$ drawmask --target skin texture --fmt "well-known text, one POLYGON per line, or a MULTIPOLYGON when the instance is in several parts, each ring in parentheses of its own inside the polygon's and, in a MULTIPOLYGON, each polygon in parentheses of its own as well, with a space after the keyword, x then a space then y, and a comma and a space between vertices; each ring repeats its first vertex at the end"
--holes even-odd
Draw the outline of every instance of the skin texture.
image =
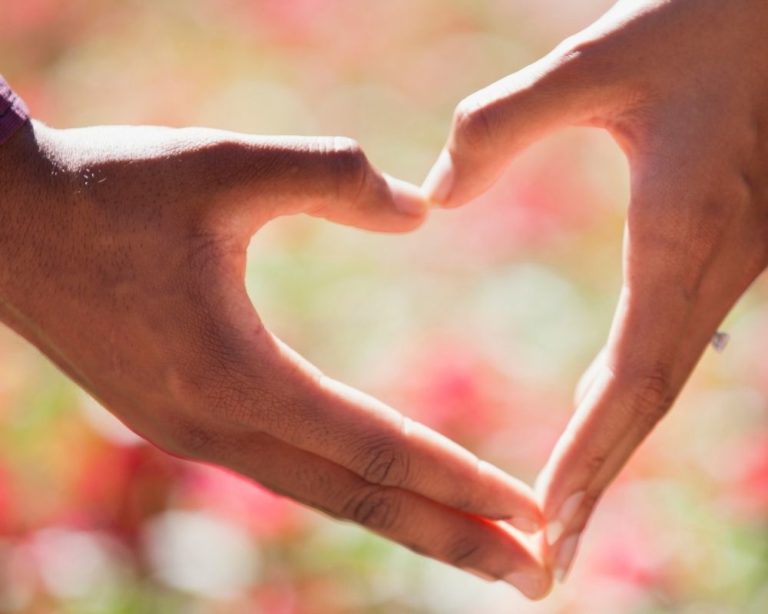
POLYGON ((551 578, 525 537, 500 519, 535 528, 543 523, 533 490, 443 437, 377 401, 328 378, 272 335, 261 323, 243 287, 247 244, 261 226, 276 216, 303 213, 368 230, 398 232, 415 229, 425 220, 426 202, 416 187, 385 177, 372 168, 357 145, 346 138, 263 138, 209 130, 141 127, 106 127, 58 131, 33 121, 0 148, 0 318, 32 343, 132 429, 171 454, 230 468, 282 494, 341 519, 354 521, 418 552, 493 579, 505 579, 534 599, 546 594, 551 578))
POLYGON ((464 204, 491 186, 518 152, 542 136, 570 124, 608 129, 626 154, 631 169, 631 197, 626 224, 623 264, 624 280, 607 344, 580 383, 576 411, 537 482, 542 506, 549 523, 544 557, 561 580, 570 568, 580 536, 600 496, 640 443, 670 408, 725 315, 768 264, 768 4, 764 0, 639 0, 619 2, 592 26, 570 38, 538 62, 466 98, 458 107, 446 148, 423 185, 430 199, 448 208, 464 204))

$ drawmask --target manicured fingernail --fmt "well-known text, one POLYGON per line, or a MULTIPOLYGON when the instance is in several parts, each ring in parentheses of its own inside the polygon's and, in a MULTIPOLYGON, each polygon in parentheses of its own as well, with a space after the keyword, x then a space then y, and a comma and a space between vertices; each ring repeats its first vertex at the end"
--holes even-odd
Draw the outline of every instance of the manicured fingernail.
POLYGON ((538 522, 530 518, 518 516, 519 517, 513 517, 508 520, 509 523, 516 528, 526 533, 537 533, 541 528, 541 524, 538 522))
POLYGON ((579 491, 566 499, 562 505, 559 513, 556 519, 548 523, 546 531, 547 540, 550 545, 556 543, 563 533, 578 511, 586 494, 585 491, 579 491))
POLYGON ((570 570, 576 551, 581 534, 576 534, 564 539, 557 556, 554 568, 554 578, 560 583, 564 582, 570 570))
POLYGON ((481 579, 486 581, 493 582, 497 581, 499 578, 493 576, 487 573, 471 568, 463 568, 463 570, 481 579))
POLYGON ((386 174, 385 176, 386 180, 389 185, 395 207, 401 212, 408 215, 419 216, 423 215, 429 207, 420 191, 416 187, 409 183, 386 174))
POLYGON ((565 528, 562 522, 558 520, 554 520, 547 524, 546 530, 547 542, 551 545, 557 542, 557 541, 562 534, 565 528))
POLYGON ((443 150, 432 168, 423 184, 422 188, 427 198, 435 203, 442 204, 447 201, 453 187, 454 179, 454 167, 452 158, 447 150, 443 150))
POLYGON ((527 597, 535 599, 541 596, 545 588, 544 583, 541 578, 533 574, 522 572, 515 572, 506 576, 504 580, 518 589, 527 597))

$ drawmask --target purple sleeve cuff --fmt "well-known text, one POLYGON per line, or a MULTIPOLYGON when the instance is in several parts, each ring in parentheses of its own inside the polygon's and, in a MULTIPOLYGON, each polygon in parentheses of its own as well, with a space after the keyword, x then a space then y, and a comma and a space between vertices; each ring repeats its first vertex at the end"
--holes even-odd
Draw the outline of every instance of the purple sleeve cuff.
POLYGON ((28 121, 29 117, 28 111, 24 103, 13 91, 0 74, 0 145, 6 141, 22 126, 28 121))

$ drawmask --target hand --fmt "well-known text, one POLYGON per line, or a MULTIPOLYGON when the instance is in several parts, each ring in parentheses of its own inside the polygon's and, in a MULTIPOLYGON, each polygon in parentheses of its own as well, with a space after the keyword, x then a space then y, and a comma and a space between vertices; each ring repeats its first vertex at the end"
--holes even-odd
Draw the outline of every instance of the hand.
POLYGON ((532 598, 544 595, 551 581, 534 553, 507 524, 490 519, 514 519, 519 526, 541 527, 541 514, 531 490, 453 443, 373 399, 329 379, 265 330, 243 287, 247 244, 259 227, 278 215, 304 213, 367 229, 394 232, 414 229, 424 221, 426 203, 416 188, 377 173, 354 143, 346 139, 262 138, 209 130, 117 127, 59 131, 34 123, 0 149, 0 184, 4 189, 0 214, 0 316, 133 429, 172 454, 229 467, 274 490, 338 518, 349 519, 428 556, 490 577, 507 579, 532 598))
POLYGON ((449 207, 460 205, 487 189, 519 151, 545 134, 566 125, 586 125, 608 129, 628 156, 631 172, 631 197, 625 233, 624 282, 607 345, 584 379, 577 409, 539 479, 551 548, 547 555, 560 579, 568 572, 579 538, 598 499, 638 445, 671 406, 723 318, 768 263, 768 4, 763 0, 625 0, 584 31, 568 39, 540 61, 470 96, 458 106, 448 144, 424 186, 431 199, 449 207))

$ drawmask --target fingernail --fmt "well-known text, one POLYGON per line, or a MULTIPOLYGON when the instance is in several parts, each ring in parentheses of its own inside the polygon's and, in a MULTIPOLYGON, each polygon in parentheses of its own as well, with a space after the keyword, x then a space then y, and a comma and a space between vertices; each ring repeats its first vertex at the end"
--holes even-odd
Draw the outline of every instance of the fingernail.
POLYGON ((463 570, 485 581, 494 582, 498 580, 498 578, 491 575, 487 573, 471 568, 463 568, 463 570))
POLYGON ((580 491, 568 497, 562 505, 559 513, 556 519, 548 523, 546 531, 547 541, 550 545, 556 543, 563 533, 578 511, 586 494, 586 491, 580 491))
POLYGON ((534 533, 538 532, 541 528, 541 524, 533 519, 525 517, 511 517, 508 521, 511 525, 520 530, 526 533, 534 533))
POLYGON ((523 572, 515 572, 506 576, 504 580, 518 589, 527 597, 535 599, 541 596, 544 589, 544 584, 539 576, 523 572))
POLYGON ((395 207, 401 212, 408 215, 419 216, 423 215, 426 211, 428 206, 423 196, 416 186, 404 181, 385 174, 386 181, 389 185, 395 207))
POLYGON ((556 543, 559 538, 562 534, 565 528, 562 522, 558 520, 553 520, 547 524, 546 531, 547 543, 550 545, 556 543))
POLYGON ((564 582, 570 570, 576 551, 581 534, 575 534, 565 539, 562 544, 558 553, 554 569, 554 576, 558 583, 564 582))
POLYGON ((453 186, 455 172, 452 158, 449 152, 444 149, 439 156, 423 184, 422 188, 427 198, 432 201, 439 204, 443 204, 447 201, 453 186))

